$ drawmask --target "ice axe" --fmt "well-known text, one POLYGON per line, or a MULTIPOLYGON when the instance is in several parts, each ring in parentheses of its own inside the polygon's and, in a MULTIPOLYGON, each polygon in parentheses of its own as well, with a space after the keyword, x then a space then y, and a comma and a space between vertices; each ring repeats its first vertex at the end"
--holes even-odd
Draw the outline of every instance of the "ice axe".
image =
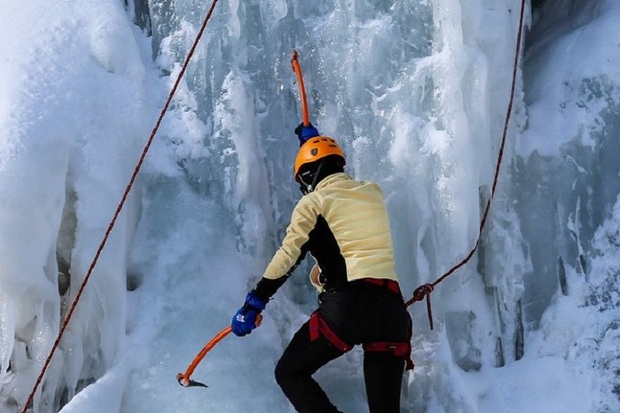
MULTIPOLYGON (((202 349, 192 361, 184 373, 178 373, 176 377, 179 384, 184 387, 208 387, 206 384, 190 379, 191 376, 198 365, 210 350, 224 338, 231 333, 232 329, 229 325, 216 334, 202 349)), ((256 319, 256 326, 258 327, 262 321, 262 315, 259 314, 256 319)))
POLYGON ((299 61, 298 52, 295 50, 293 50, 293 54, 291 62, 292 66, 297 78, 300 92, 303 124, 305 127, 310 125, 307 100, 306 94, 303 77, 299 61))

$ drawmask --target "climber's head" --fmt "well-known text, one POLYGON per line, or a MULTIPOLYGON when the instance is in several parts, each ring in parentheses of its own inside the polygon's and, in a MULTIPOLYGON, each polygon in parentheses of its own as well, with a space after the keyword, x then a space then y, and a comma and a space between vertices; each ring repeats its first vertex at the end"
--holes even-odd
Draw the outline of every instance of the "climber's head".
POLYGON ((302 192, 307 193, 311 192, 322 179, 332 174, 345 171, 343 168, 346 163, 344 152, 333 138, 326 136, 316 136, 308 140, 300 147, 295 161, 294 170, 294 175, 295 179, 301 186, 302 192))

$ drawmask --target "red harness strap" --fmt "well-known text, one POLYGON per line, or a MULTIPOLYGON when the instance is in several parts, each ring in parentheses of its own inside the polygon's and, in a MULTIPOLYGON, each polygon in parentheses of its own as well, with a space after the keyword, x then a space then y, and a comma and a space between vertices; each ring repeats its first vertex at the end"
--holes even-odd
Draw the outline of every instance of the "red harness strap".
POLYGON ((353 346, 352 346, 345 342, 337 336, 335 332, 331 329, 319 315, 318 311, 315 311, 311 316, 309 321, 310 339, 312 341, 318 339, 320 334, 327 338, 329 342, 337 348, 344 352, 351 350, 353 346))
POLYGON ((369 283, 380 286, 386 288, 392 292, 400 295, 401 293, 398 282, 394 280, 388 279, 367 278, 363 278, 363 281, 369 283))
POLYGON ((414 367, 414 364, 411 358, 411 344, 408 342, 375 342, 371 343, 363 343, 363 350, 369 352, 391 352, 394 356, 399 357, 405 358, 406 364, 406 369, 411 371, 414 367))
MULTIPOLYGON (((309 325, 310 340, 315 341, 322 334, 334 346, 344 352, 350 351, 353 347, 338 337, 336 333, 330 328, 320 316, 317 310, 310 316, 309 325)), ((405 358, 407 370, 411 370, 415 367, 411 357, 411 346, 410 342, 373 342, 363 344, 363 350, 370 352, 391 352, 394 356, 405 358)))
MULTIPOLYGON (((411 350, 412 350, 410 342, 373 342, 371 343, 364 343, 363 346, 364 351, 373 352, 390 352, 397 357, 402 357, 406 359, 407 370, 411 370, 414 368, 414 364, 411 358, 411 350)), ((400 295, 401 294, 398 282, 388 279, 364 278, 365 282, 381 286, 388 289, 392 292, 400 295)), ((410 339, 412 334, 410 330, 410 339)))

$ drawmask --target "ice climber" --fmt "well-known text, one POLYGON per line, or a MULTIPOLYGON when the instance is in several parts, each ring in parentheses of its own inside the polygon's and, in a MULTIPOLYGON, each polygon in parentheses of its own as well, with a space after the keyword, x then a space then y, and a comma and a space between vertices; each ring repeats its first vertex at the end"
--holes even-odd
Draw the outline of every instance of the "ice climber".
POLYGON ((247 295, 243 305, 232 318, 232 332, 239 337, 248 334, 256 327, 257 317, 308 252, 317 261, 310 274, 311 283, 320 291, 318 308, 295 334, 276 365, 275 376, 277 382, 296 410, 302 413, 324 413, 339 412, 312 376, 321 367, 350 350, 355 345, 362 345, 364 350, 363 367, 368 405, 371 413, 399 413, 401 380, 406 365, 412 367, 410 360, 412 322, 405 305, 394 269, 390 227, 381 189, 374 182, 354 180, 344 172, 345 160, 344 152, 333 138, 322 135, 310 124, 295 129, 301 143, 294 165, 294 177, 304 194, 295 207, 283 241, 258 283, 247 295))

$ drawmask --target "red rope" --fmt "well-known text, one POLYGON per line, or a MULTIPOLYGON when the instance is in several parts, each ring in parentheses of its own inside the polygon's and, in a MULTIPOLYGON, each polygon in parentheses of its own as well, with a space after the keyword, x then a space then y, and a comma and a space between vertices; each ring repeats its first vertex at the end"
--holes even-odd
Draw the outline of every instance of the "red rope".
POLYGON ((117 207, 110 223, 91 263, 86 275, 79 288, 75 298, 60 329, 56 339, 28 398, 21 413, 25 413, 33 401, 36 392, 51 362, 52 357, 57 349, 71 319, 86 286, 92 274, 98 260, 106 244, 112 230, 132 188, 156 134, 182 79, 193 55, 211 17, 218 0, 213 0, 211 6, 191 47, 179 73, 165 103, 153 128, 142 153, 122 196, 121 200, 117 207))
POLYGON ((463 266, 472 258, 481 240, 482 233, 485 227, 487 222, 492 201, 497 187, 502 160, 513 106, 521 47, 526 0, 522 0, 520 13, 519 24, 514 59, 510 97, 506 113, 502 137, 498 155, 490 197, 487 201, 480 224, 478 237, 474 245, 465 258, 436 280, 431 283, 424 284, 415 290, 411 299, 405 303, 408 306, 418 301, 426 299, 429 322, 431 331, 433 327, 432 313, 430 296, 436 286, 463 266))

